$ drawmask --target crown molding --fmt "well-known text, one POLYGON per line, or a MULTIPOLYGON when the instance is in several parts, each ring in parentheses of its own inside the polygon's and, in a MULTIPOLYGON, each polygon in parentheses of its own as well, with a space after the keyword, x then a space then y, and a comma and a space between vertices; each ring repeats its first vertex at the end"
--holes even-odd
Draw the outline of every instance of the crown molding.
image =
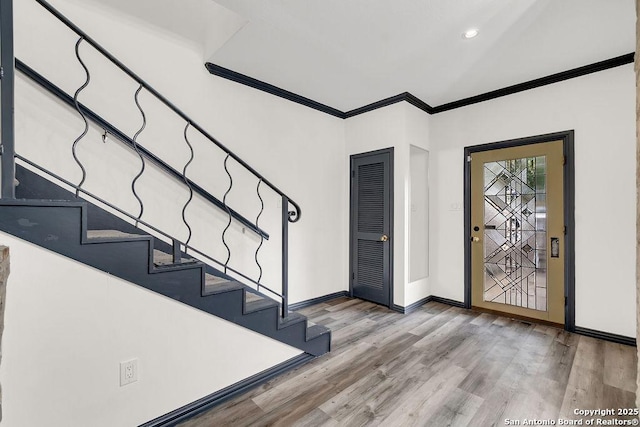
POLYGON ((286 90, 243 74, 234 71, 209 62, 204 65, 210 73, 217 76, 248 86, 314 109, 339 118, 345 119, 345 113, 339 110, 318 102, 286 90))
POLYGON ((346 112, 344 118, 348 118, 374 110, 380 108, 400 102, 405 101, 430 114, 433 114, 433 108, 423 101, 408 92, 405 92, 398 95, 387 98, 346 112))
POLYGON ((634 52, 624 55, 551 75, 485 93, 444 104, 433 108, 433 114, 434 114, 486 101, 551 84, 605 70, 628 64, 633 63, 634 59, 634 52))
POLYGON ((490 100, 551 84, 628 64, 633 63, 635 52, 605 60, 514 85, 433 107, 407 91, 400 94, 374 102, 358 108, 344 112, 340 110, 259 80, 209 62, 205 64, 208 71, 212 74, 271 94, 342 119, 348 118, 397 103, 405 101, 429 114, 435 114, 490 100))

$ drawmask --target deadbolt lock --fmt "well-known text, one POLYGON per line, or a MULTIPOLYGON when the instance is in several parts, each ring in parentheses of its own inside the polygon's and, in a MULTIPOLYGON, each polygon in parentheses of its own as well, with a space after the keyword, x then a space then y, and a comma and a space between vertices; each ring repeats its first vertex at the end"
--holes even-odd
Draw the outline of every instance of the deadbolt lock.
POLYGON ((388 241, 388 236, 386 235, 382 235, 380 239, 380 241, 384 242, 388 241))

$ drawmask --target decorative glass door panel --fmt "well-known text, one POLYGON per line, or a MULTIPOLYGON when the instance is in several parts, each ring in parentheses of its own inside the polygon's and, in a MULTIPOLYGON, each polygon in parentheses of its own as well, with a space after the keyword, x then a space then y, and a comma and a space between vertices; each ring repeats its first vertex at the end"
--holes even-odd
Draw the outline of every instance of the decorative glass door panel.
POLYGON ((564 263, 561 252, 564 220, 562 203, 563 191, 562 142, 558 141, 473 153, 471 161, 471 205, 472 305, 479 307, 560 323, 564 323, 564 263), (551 255, 552 244, 556 250, 551 255))
POLYGON ((546 209, 545 200, 546 156, 541 156, 484 163, 484 258, 485 270, 483 300, 486 301, 523 307, 543 311, 547 311, 546 286, 546 209))

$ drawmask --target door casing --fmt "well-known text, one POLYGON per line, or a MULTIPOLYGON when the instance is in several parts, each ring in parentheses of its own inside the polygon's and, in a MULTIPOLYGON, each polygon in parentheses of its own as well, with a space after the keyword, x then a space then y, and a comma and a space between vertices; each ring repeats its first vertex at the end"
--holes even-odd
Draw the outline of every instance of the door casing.
POLYGON ((389 303, 388 307, 393 309, 394 279, 394 233, 394 148, 391 147, 383 149, 350 155, 350 169, 349 173, 350 189, 349 204, 350 202, 349 229, 349 295, 353 298, 353 279, 354 275, 353 250, 355 242, 353 224, 355 216, 353 199, 354 195, 354 182, 353 178, 354 164, 355 159, 362 157, 388 153, 390 161, 389 168, 389 220, 389 294, 388 298, 389 303))
POLYGON ((478 152, 562 140, 563 142, 563 152, 565 163, 563 169, 564 185, 564 222, 566 229, 564 238, 565 248, 564 276, 565 314, 564 329, 570 331, 575 331, 575 257, 574 248, 575 234, 574 211, 575 206, 574 197, 575 182, 574 173, 574 130, 560 132, 472 146, 465 147, 464 152, 464 283, 464 304, 466 308, 471 308, 471 242, 469 237, 472 233, 471 228, 471 169, 469 161, 471 154, 478 152))

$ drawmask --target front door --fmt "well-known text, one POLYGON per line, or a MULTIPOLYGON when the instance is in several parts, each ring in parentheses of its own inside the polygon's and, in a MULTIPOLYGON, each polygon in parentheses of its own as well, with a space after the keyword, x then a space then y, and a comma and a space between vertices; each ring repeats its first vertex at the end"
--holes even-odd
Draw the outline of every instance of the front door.
POLYGON ((563 169, 563 141, 540 143, 471 153, 471 268, 471 302, 472 306, 564 325, 565 312, 564 270, 565 266, 563 169))
POLYGON ((393 196, 392 192, 393 148, 351 156, 351 207, 350 211, 351 247, 351 296, 389 306, 392 302, 392 205, 393 196))

